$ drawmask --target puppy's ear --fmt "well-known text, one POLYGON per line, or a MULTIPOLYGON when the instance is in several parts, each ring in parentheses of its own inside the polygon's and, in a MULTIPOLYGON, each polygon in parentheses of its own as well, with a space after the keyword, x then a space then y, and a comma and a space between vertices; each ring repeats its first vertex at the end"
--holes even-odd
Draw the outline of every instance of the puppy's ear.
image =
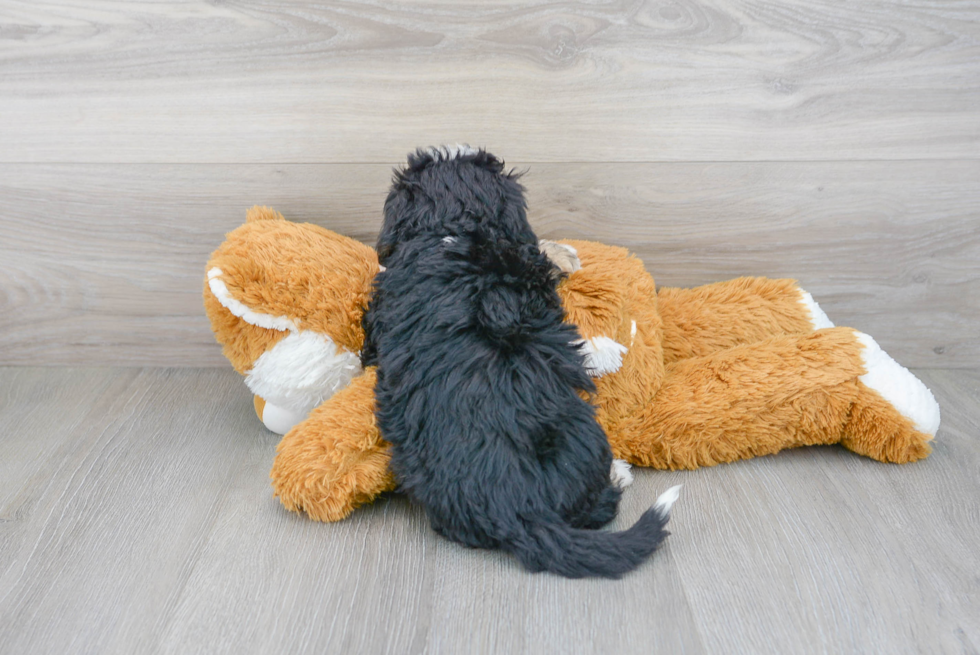
POLYGON ((412 215, 414 194, 401 172, 396 170, 394 182, 384 203, 382 224, 377 243, 375 249, 381 264, 385 265, 386 259, 392 255, 399 240, 405 240, 412 236, 408 227, 413 224, 412 215))

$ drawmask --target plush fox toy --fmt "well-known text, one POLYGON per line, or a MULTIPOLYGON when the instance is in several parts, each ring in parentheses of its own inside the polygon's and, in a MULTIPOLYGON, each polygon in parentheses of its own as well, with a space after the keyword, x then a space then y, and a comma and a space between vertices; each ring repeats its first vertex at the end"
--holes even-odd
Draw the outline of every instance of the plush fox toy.
MULTIPOLYGON (((566 274, 558 289, 570 322, 578 326, 591 375, 595 376, 597 419, 607 433, 614 455, 632 465, 668 469, 689 469, 763 455, 802 445, 836 444, 883 462, 908 463, 927 456, 940 419, 938 404, 922 382, 882 351, 870 336, 849 328, 835 327, 810 296, 791 280, 742 278, 691 289, 657 288, 640 260, 624 249, 586 241, 542 242, 542 248, 566 274)), ((269 429, 283 435, 271 474, 275 493, 286 508, 322 521, 336 521, 397 485, 388 467, 388 448, 373 419, 375 370, 360 368, 359 352, 363 344, 361 321, 379 265, 375 252, 368 246, 315 225, 291 223, 270 208, 250 209, 245 224, 230 233, 207 264, 203 301, 217 340, 254 395, 257 414, 269 429)))

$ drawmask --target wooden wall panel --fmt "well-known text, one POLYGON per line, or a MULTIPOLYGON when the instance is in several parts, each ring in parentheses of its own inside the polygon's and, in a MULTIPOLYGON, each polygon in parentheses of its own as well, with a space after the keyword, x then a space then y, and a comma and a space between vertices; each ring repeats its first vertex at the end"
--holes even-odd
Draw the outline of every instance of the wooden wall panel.
POLYGON ((980 17, 973 3, 802 0, 609 1, 377 2, 309 3, 302 0, 194 3, 124 2, 117 0, 12 0, 0 6, 0 162, 334 163, 399 161, 414 146, 463 140, 527 161, 698 161, 977 158, 980 153, 980 17))
MULTIPOLYGON (((630 247, 640 254, 660 285, 690 286, 745 275, 797 277, 836 322, 869 332, 900 361, 908 366, 976 367, 980 356, 980 161, 926 162, 607 164, 514 164, 525 169, 532 222, 542 236, 588 238, 630 247)), ((371 243, 377 232, 391 165, 50 165, 0 165, 0 364, 226 365, 204 319, 200 296, 206 258, 253 204, 271 204, 292 220, 311 221, 371 243)))

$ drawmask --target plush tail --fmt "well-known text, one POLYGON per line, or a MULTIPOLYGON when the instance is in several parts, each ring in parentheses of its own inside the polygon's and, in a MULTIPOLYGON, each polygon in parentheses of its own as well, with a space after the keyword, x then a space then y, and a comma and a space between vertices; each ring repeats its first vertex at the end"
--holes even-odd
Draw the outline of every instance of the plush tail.
POLYGON ((570 578, 595 577, 618 578, 637 567, 652 554, 669 533, 665 530, 671 506, 678 497, 680 486, 674 486, 660 496, 654 506, 645 512, 631 528, 619 533, 574 528, 561 523, 524 523, 524 532, 502 546, 510 552, 530 571, 548 571, 570 578))

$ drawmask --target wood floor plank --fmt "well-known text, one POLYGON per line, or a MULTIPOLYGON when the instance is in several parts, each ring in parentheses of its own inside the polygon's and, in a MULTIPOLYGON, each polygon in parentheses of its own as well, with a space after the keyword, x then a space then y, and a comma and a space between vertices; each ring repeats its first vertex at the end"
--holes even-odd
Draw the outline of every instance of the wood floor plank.
MULTIPOLYGON (((591 643, 601 652, 643 652, 645 648, 662 646, 672 652, 703 652, 668 552, 662 553, 641 572, 621 582, 564 580, 551 576, 530 576, 505 555, 463 549, 434 536, 419 510, 398 496, 359 511, 339 524, 316 524, 286 513, 272 500, 257 510, 247 501, 267 493, 268 454, 254 458, 234 483, 214 531, 186 587, 162 647, 165 652, 265 652, 286 647, 315 652, 436 653, 566 653, 591 643), (632 625, 632 607, 642 607, 658 620, 632 625)), ((642 498, 653 493, 645 489, 623 511, 638 516, 642 498)), ((656 481, 662 491, 668 481, 656 481)))
POLYGON ((231 372, 203 369, 73 371, 0 368, 0 454, 12 454, 44 475, 0 477, 0 498, 33 483, 40 491, 0 526, 0 653, 130 652, 623 653, 675 652, 832 653, 974 652, 980 640, 980 556, 974 547, 980 537, 980 372, 971 369, 919 371, 942 405, 943 422, 932 457, 908 466, 881 465, 838 448, 812 448, 691 472, 637 471, 614 527, 626 527, 669 485, 684 483, 664 549, 623 581, 573 581, 522 572, 513 560, 498 553, 463 549, 433 535, 420 511, 396 495, 378 502, 338 524, 318 524, 284 511, 272 497, 267 475, 277 440, 256 421, 240 378, 231 372), (53 443, 63 441, 58 457, 37 458, 25 440, 53 443))
MULTIPOLYGON (((75 434, 94 410, 92 405, 104 394, 111 383, 124 385, 134 373, 121 374, 103 369, 64 370, 55 376, 43 369, 7 368, 0 371, 0 443, 0 522, 22 521, 29 515, 44 483, 63 460, 82 449, 81 439, 66 439, 65 434, 75 434), (40 407, 49 408, 57 407, 57 411, 38 411, 40 407)), ((9 552, 9 547, 0 547, 0 553, 9 552)))
POLYGON ((287 512, 272 497, 267 475, 272 462, 270 448, 253 451, 245 466, 236 475, 213 532, 201 549, 200 558, 172 615, 161 643, 163 652, 186 653, 295 652, 338 653, 398 653, 419 652, 409 647, 423 639, 431 620, 433 551, 436 536, 428 529, 419 510, 408 506, 403 498, 381 501, 337 525, 316 523, 287 512))
MULTIPOLYGON (((662 646, 668 652, 703 652, 668 551, 623 582, 570 581, 551 576, 530 576, 506 555, 463 549, 436 537, 419 510, 398 496, 359 511, 339 524, 316 524, 287 513, 271 499, 256 509, 253 499, 268 494, 268 453, 256 452, 236 477, 211 536, 184 591, 163 644, 164 652, 205 653, 267 652, 284 649, 313 652, 432 653, 568 653, 590 643, 600 652, 641 652, 662 646), (636 623, 632 607, 657 620, 636 623)), ((623 510, 635 518, 641 511, 657 494, 643 488, 623 510)), ((661 491, 670 483, 662 478, 656 481, 661 491)))
MULTIPOLYGON (((702 642, 699 624, 688 604, 678 565, 677 541, 672 535, 652 558, 620 581, 596 580, 569 580, 550 575, 529 576, 512 558, 502 554, 467 549, 442 540, 437 543, 432 626, 424 653, 496 653, 559 654, 575 652, 629 653, 710 653, 702 642)), ((647 475, 642 473, 625 493, 620 512, 610 529, 625 530, 669 487, 684 480, 684 473, 669 472, 647 475)), ((674 531, 685 531, 686 513, 694 508, 690 504, 676 514, 670 528, 674 531)))
POLYGON ((130 387, 139 377, 139 370, 77 371, 0 368, 0 386, 6 399, 13 400, 1 415, 3 468, 3 521, 0 525, 0 583, 29 565, 23 555, 37 539, 42 525, 58 508, 56 501, 65 494, 81 461, 93 451, 105 429, 131 401, 130 387))
POLYGON ((980 639, 980 556, 975 547, 980 537, 980 482, 980 448, 976 439, 980 414, 978 377, 974 371, 932 371, 926 376, 945 411, 934 455, 907 467, 881 464, 837 448, 800 449, 746 462, 693 472, 684 492, 707 510, 686 524, 690 542, 673 546, 687 555, 678 563, 691 606, 710 652, 800 653, 819 652, 973 652, 980 639), (732 576, 732 562, 737 562, 742 575, 732 576))
MULTIPOLYGON (((275 443, 255 420, 237 374, 221 370, 115 370, 111 371, 127 382, 122 389, 110 383, 84 421, 74 428, 66 422, 58 433, 65 443, 78 449, 50 472, 43 495, 34 502, 31 512, 18 520, 0 523, 5 537, 0 582, 0 642, 5 653, 144 652, 155 646, 216 518, 229 479, 239 466, 250 442, 261 442, 270 452, 275 443)), ((36 412, 59 414, 54 398, 37 398, 36 412)), ((56 382, 62 374, 58 369, 48 369, 44 374, 56 382)), ((7 385, 17 378, 5 374, 0 379, 7 385)))
POLYGON ((114 0, 8 0, 0 10, 4 38, 0 42, 0 160, 7 162, 388 162, 417 145, 462 141, 489 146, 525 161, 727 161, 979 158, 980 59, 976 56, 980 22, 974 5, 947 0, 924 3, 724 0, 707 3, 516 1, 442 3, 429 1, 310 3, 294 0, 206 3, 119 2, 114 0))
MULTIPOLYGON (((891 526, 897 534, 904 535, 903 546, 923 583, 934 587, 939 598, 934 607, 942 622, 954 628, 944 636, 943 647, 947 652, 980 652, 980 551, 976 548, 980 540, 980 395, 980 372, 975 370, 958 372, 953 376, 942 370, 917 371, 939 400, 942 411, 942 428, 929 461, 930 466, 911 467, 906 476, 876 475, 865 477, 866 504, 875 508, 881 521, 891 526)), ((864 462, 849 458, 847 466, 860 467, 864 462)))
MULTIPOLYGON (((542 236, 586 238, 629 247, 641 255, 660 286, 690 286, 746 275, 798 278, 836 322, 869 332, 903 365, 963 368, 980 365, 980 268, 980 162, 917 162, 666 164, 524 164, 532 223, 542 236)), ((190 165, 162 166, 0 165, 0 310, 0 364, 84 364, 225 366, 202 312, 203 263, 227 232, 241 223, 247 206, 268 203, 293 220, 315 222, 366 242, 375 240, 390 173, 389 165, 190 165)))

